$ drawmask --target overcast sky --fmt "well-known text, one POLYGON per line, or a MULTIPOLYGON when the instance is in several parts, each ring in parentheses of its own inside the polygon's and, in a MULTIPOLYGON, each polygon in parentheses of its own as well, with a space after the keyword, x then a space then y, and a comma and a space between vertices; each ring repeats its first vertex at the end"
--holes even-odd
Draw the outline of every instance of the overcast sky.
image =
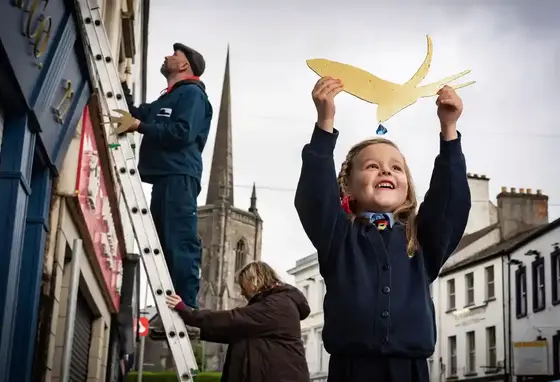
MULTIPOLYGON (((203 79, 215 111, 209 142, 204 154, 205 171, 199 205, 204 204, 210 166, 228 42, 230 46, 231 70, 235 207, 248 208, 252 182, 256 182, 259 211, 264 221, 262 257, 291 281, 284 272, 295 265, 296 260, 315 251, 301 227, 293 205, 294 193, 301 166, 301 149, 309 139, 316 116, 310 93, 318 78, 305 64, 306 59, 320 57, 352 64, 385 79, 402 83, 409 79, 424 59, 426 51, 426 33, 432 37, 434 48, 431 70, 424 83, 470 68, 473 72, 462 80, 476 80, 477 84, 458 91, 464 102, 464 113, 459 124, 469 172, 490 176, 490 199, 494 200, 501 186, 541 189, 550 197, 550 221, 560 216, 560 185, 558 181, 558 152, 560 145, 558 118, 560 79, 560 26, 555 26, 560 8, 554 1, 493 1, 493 6, 484 5, 485 1, 473 1, 473 6, 453 6, 454 1, 414 1, 420 5, 410 6, 405 1, 345 2, 283 0, 268 6, 257 0, 209 0, 194 2, 178 0, 152 0, 149 38, 148 99, 155 99, 166 85, 159 71, 163 57, 171 53, 173 42, 181 42, 200 51, 206 57, 207 67, 203 79)), ((408 160, 420 196, 425 193, 438 149, 438 123, 434 98, 421 100, 385 123, 389 131, 386 137, 396 142, 408 160)), ((341 131, 334 157, 338 167, 351 145, 376 134, 375 107, 344 93, 337 98, 336 126, 341 131)))

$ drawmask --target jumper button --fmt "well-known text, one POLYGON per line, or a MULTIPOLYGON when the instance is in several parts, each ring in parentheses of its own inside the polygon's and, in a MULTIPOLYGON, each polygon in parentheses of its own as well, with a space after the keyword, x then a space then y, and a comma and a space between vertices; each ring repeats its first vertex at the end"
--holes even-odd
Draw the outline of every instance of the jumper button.
POLYGON ((382 266, 382 270, 384 271, 388 271, 390 267, 389 264, 385 264, 382 266))
POLYGON ((390 287, 386 286, 382 288, 382 290, 384 294, 388 294, 391 290, 390 287))
POLYGON ((387 318, 389 316, 389 312, 387 311, 383 311, 381 315, 383 318, 387 318))
POLYGON ((382 341, 383 344, 385 345, 389 343, 389 337, 387 336, 386 335, 382 341))

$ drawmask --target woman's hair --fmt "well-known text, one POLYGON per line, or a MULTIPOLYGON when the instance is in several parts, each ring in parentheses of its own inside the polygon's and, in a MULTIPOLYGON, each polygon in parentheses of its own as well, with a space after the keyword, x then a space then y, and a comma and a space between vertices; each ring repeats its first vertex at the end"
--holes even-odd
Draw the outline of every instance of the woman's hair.
MULTIPOLYGON (((406 199, 403 205, 397 208, 393 213, 395 220, 399 222, 405 226, 407 241, 407 252, 410 254, 414 253, 419 247, 416 228, 416 213, 417 203, 415 190, 409 168, 404 157, 404 169, 408 182, 408 189, 406 199)), ((400 151, 398 147, 391 141, 383 138, 376 138, 363 141, 353 146, 349 151, 341 167, 341 170, 338 176, 338 181, 340 189, 341 199, 347 195, 348 182, 353 170, 353 162, 356 157, 362 150, 371 145, 380 144, 388 144, 400 151)), ((355 212, 356 210, 356 201, 349 201, 350 211, 349 216, 352 221, 356 218, 355 212)))
POLYGON ((239 271, 238 278, 238 283, 243 290, 245 284, 251 285, 253 289, 251 292, 257 294, 278 285, 281 281, 279 277, 272 267, 270 267, 266 262, 256 261, 248 264, 239 271))

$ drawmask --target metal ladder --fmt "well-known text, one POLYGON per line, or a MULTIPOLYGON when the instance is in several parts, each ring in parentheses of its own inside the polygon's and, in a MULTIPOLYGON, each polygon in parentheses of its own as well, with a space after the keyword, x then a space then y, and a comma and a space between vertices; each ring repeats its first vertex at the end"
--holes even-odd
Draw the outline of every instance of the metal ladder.
MULTIPOLYGON (((117 178, 122 188, 126 211, 121 211, 122 216, 128 215, 132 224, 135 240, 141 253, 140 257, 143 263, 158 312, 164 328, 168 344, 174 360, 179 381, 191 381, 198 368, 186 327, 178 313, 169 309, 166 304, 166 295, 175 293, 157 233, 143 190, 137 167, 133 146, 125 134, 116 138, 118 143, 109 149, 117 172, 117 178)), ((99 6, 95 0, 77 0, 78 10, 85 36, 86 56, 88 48, 90 55, 90 72, 95 79, 94 88, 98 87, 108 112, 115 109, 128 110, 116 65, 113 61, 109 41, 103 23, 99 6)), ((107 138, 111 136, 113 127, 104 128, 107 138)))

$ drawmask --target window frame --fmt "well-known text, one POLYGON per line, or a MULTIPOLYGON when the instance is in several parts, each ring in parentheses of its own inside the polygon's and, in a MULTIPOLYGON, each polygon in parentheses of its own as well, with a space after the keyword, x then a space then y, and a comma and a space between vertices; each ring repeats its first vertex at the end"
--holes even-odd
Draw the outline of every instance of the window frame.
POLYGON ((476 373, 476 335, 474 330, 466 332, 466 360, 465 375, 471 375, 476 373))
POLYGON ((492 301, 496 299, 496 288, 495 273, 495 269, 494 265, 490 265, 490 266, 485 267, 485 288, 486 286, 485 295, 485 300, 488 301, 492 301), (490 288, 492 291, 492 295, 489 294, 490 288), (492 278, 491 281, 489 275, 491 274, 492 278), (491 284, 491 288, 490 287, 491 284))
POLYGON ((532 288, 533 312, 536 313, 545 310, 546 306, 546 276, 544 258, 538 255, 532 263, 532 278, 531 282, 532 284, 532 288))
POLYGON ((474 272, 470 272, 466 274, 465 275, 465 307, 475 306, 475 285, 474 272), (469 281, 471 281, 472 285, 473 286, 469 287, 469 281))
POLYGON ((455 279, 453 278, 448 280, 446 284, 447 288, 447 311, 450 312, 456 310, 457 305, 456 296, 456 286, 455 279), (451 304, 451 300, 453 300, 453 304, 451 304), (452 293, 451 289, 453 289, 452 293))
POLYGON ((456 377, 458 374, 457 350, 457 336, 453 335, 448 337, 448 362, 449 364, 448 377, 456 377))
POLYGON ((552 301, 551 302, 553 306, 560 305, 560 248, 558 245, 554 245, 554 251, 550 255, 551 263, 550 261, 551 267, 551 297, 552 301))
POLYGON ((497 335, 496 326, 491 326, 486 328, 486 360, 487 366, 493 368, 497 368, 497 335), (493 341, 491 341, 491 337, 493 337, 493 341), (493 354, 493 356, 490 355, 493 354))
POLYGON ((522 318, 528 316, 528 302, 527 279, 527 269, 525 265, 521 265, 516 269, 515 274, 515 290, 516 312, 516 318, 522 318), (524 310, 520 310, 523 305, 524 310))

